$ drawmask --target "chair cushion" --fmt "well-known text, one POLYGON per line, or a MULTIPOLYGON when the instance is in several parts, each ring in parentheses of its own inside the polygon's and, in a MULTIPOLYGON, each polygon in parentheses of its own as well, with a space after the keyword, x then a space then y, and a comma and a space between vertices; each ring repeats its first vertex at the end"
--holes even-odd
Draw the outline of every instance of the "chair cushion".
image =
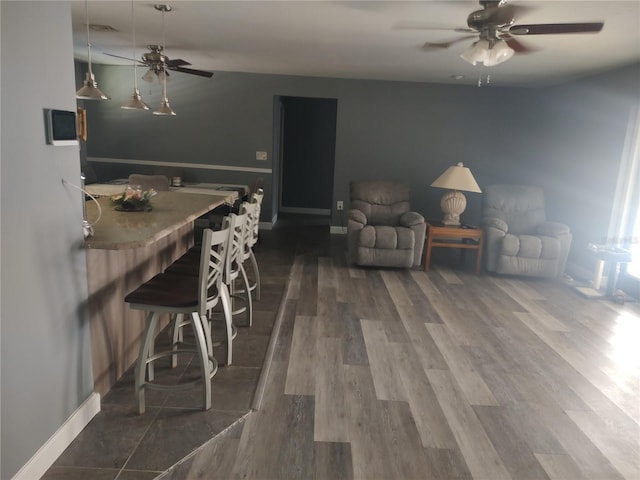
POLYGON ((483 218, 497 218, 505 222, 508 226, 508 232, 515 234, 533 234, 537 225, 546 220, 544 194, 541 188, 535 186, 519 185, 492 185, 484 187, 483 206, 483 218))
POLYGON ((413 250, 415 242, 414 232, 411 229, 403 227, 395 227, 379 225, 378 226, 366 225, 361 232, 359 242, 359 246, 368 248, 387 249, 409 249, 413 250))
POLYGON ((515 257, 521 257, 525 258, 550 260, 559 258, 560 254, 560 242, 556 239, 551 237, 543 236, 520 235, 506 234, 502 243, 501 255, 515 257))
POLYGON ((367 219, 367 223, 371 225, 388 225, 392 226, 399 225, 401 216, 410 210, 410 199, 409 186, 402 183, 389 181, 355 181, 350 183, 350 192, 351 208, 359 210, 363 212, 367 219))

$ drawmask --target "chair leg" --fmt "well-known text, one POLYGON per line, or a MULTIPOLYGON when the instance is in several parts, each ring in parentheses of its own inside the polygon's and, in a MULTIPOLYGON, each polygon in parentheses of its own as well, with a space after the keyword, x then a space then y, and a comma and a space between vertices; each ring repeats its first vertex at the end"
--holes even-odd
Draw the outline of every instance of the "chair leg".
POLYGON ((231 301, 229 291, 226 284, 222 284, 221 290, 221 300, 223 312, 226 331, 226 365, 228 366, 232 364, 232 358, 233 354, 232 349, 233 337, 232 316, 231 301))
POLYGON ((196 339, 197 350, 201 368, 201 378, 203 385, 202 395, 203 405, 203 410, 209 410, 211 407, 211 369, 208 352, 209 348, 207 342, 204 330, 204 324, 209 322, 202 319, 197 312, 192 312, 190 316, 196 339))
POLYGON ((135 399, 138 406, 139 415, 145 413, 145 394, 144 390, 145 382, 145 373, 147 370, 147 361, 152 352, 152 348, 159 315, 157 312, 149 312, 140 346, 138 358, 135 368, 135 399))
MULTIPOLYGON (((177 351, 179 343, 183 342, 184 338, 182 328, 184 324, 183 322, 184 316, 183 314, 172 315, 171 322, 171 330, 172 350, 177 351)), ((171 367, 176 369, 178 357, 177 354, 171 355, 171 367)))
POLYGON ((260 300, 261 292, 261 288, 260 275, 256 258, 252 248, 250 251, 250 257, 252 268, 254 273, 254 277, 255 283, 253 287, 255 291, 255 298, 258 302, 260 300))
POLYGON ((247 275, 243 265, 240 263, 240 271, 243 279, 246 296, 246 314, 247 322, 248 326, 252 326, 252 296, 247 275))

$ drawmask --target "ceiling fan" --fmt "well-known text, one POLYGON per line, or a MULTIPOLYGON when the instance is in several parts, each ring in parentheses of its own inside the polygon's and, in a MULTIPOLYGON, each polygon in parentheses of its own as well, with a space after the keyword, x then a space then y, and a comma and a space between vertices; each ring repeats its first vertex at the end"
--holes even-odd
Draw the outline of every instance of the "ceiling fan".
MULTIPOLYGON (((213 76, 213 72, 189 68, 184 67, 192 64, 182 59, 169 59, 164 53, 164 40, 162 45, 148 45, 149 52, 144 53, 141 57, 141 60, 129 58, 104 52, 105 55, 128 60, 145 66, 149 69, 142 78, 151 83, 156 76, 162 81, 164 76, 169 77, 169 70, 210 78, 213 76)), ((164 13, 172 11, 172 6, 164 4, 153 5, 155 9, 163 13, 163 40, 164 38, 164 13)))
MULTIPOLYGON (((515 24, 516 17, 531 9, 526 6, 507 4, 506 0, 478 0, 483 9, 474 11, 468 15, 467 22, 468 28, 455 28, 449 29, 459 33, 467 33, 468 35, 441 42, 426 42, 422 48, 427 51, 448 48, 452 45, 466 40, 470 38, 479 38, 460 56, 465 60, 474 65, 480 61, 486 66, 493 66, 508 60, 515 53, 525 53, 533 51, 514 36, 580 33, 596 33, 602 30, 604 22, 576 23, 524 24, 515 24)), ((421 27, 426 29, 430 27, 421 27)))

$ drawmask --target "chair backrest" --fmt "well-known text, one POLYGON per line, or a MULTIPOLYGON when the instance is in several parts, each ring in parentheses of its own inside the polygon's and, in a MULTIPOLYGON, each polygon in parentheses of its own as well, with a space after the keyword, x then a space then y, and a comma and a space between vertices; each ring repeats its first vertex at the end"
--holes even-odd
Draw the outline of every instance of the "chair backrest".
POLYGON ((257 241, 257 236, 259 220, 258 216, 259 208, 259 203, 253 203, 243 202, 240 207, 240 214, 247 214, 246 228, 244 242, 244 258, 246 259, 250 256, 250 251, 257 241))
POLYGON ((203 315, 217 304, 221 290, 224 270, 228 253, 229 230, 225 229, 214 231, 210 229, 205 229, 203 233, 200 261, 199 277, 198 306, 198 313, 203 315))
POLYGON ((128 178, 129 184, 134 185, 138 185, 144 190, 153 189, 157 191, 170 191, 168 178, 164 175, 151 175, 135 174, 131 174, 128 178))
POLYGON ((253 232, 254 240, 257 241, 259 230, 259 225, 261 210, 261 206, 263 201, 264 195, 264 190, 260 187, 257 192, 253 193, 251 199, 251 203, 255 203, 257 205, 256 209, 255 218, 255 222, 253 232))
POLYGON ((254 181, 253 185, 250 192, 249 191, 250 197, 254 194, 256 193, 263 188, 264 184, 264 179, 263 177, 259 177, 254 180, 254 181))
POLYGON ((239 272, 240 265, 242 261, 242 257, 244 249, 244 241, 247 219, 248 215, 246 213, 242 214, 236 214, 232 213, 225 217, 223 223, 222 229, 228 229, 228 250, 224 274, 225 276, 225 283, 229 284, 233 278, 235 278, 239 272))
POLYGON ((542 189, 538 186, 501 184, 483 187, 482 214, 483 218, 498 218, 504 221, 509 227, 509 233, 519 235, 532 233, 538 225, 546 220, 544 194, 542 189))
POLYGON ((367 218, 368 224, 375 225, 398 225, 400 217, 405 213, 410 211, 410 195, 408 185, 400 182, 386 181, 352 181, 350 184, 350 208, 359 210, 363 212, 367 218))

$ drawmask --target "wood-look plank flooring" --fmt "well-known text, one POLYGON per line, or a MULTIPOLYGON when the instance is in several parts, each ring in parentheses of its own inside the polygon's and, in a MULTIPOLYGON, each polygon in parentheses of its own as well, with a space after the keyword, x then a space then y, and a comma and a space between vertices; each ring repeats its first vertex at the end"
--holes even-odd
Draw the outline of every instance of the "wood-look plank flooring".
POLYGON ((564 282, 473 274, 472 267, 436 257, 431 271, 361 268, 346 265, 345 238, 309 226, 297 244, 267 385, 260 409, 165 474, 164 479, 508 479, 593 480, 640 479, 640 306, 636 303, 619 304, 583 298, 564 282))

